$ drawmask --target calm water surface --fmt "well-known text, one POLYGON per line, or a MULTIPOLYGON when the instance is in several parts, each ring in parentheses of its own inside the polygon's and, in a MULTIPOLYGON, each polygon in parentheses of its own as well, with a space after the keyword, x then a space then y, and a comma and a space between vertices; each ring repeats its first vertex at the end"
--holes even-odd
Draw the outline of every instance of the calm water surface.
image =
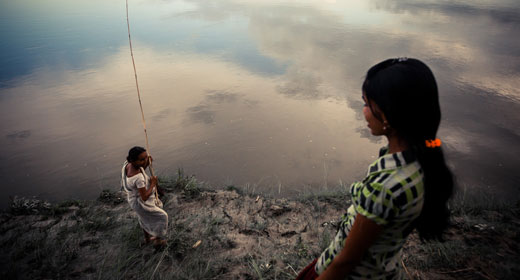
MULTIPOLYGON (((440 134, 449 162, 457 176, 460 188, 470 194, 485 194, 496 200, 520 200, 520 3, 516 1, 333 1, 309 0, 305 1, 239 0, 202 1, 130 0, 130 16, 134 51, 155 168, 159 175, 172 175, 179 167, 218 188, 230 184, 272 194, 290 195, 303 190, 329 188, 361 178, 384 141, 370 136, 361 113, 362 105, 360 87, 367 68, 384 59, 399 56, 418 57, 432 67, 439 84, 443 117, 440 134)), ((145 145, 127 38, 124 1, 0 0, 0 183, 0 205, 5 208, 11 195, 38 195, 51 200, 70 198, 95 198, 103 188, 118 189, 120 167, 130 146, 145 145)))

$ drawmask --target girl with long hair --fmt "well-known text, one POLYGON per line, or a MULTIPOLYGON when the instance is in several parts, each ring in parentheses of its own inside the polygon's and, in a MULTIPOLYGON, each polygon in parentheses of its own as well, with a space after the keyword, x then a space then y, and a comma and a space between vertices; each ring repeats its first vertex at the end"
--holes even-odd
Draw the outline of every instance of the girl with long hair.
POLYGON ((448 224, 449 214, 447 202, 451 195, 454 183, 452 174, 446 164, 437 132, 441 118, 437 85, 432 71, 420 60, 408 58, 399 58, 382 61, 369 69, 362 87, 362 98, 365 102, 363 113, 372 134, 376 136, 384 136, 389 144, 381 149, 377 160, 369 166, 366 178, 351 185, 352 204, 342 218, 335 238, 322 254, 302 271, 297 279, 402 279, 404 276, 400 261, 402 248, 408 235, 416 228, 422 240, 442 239, 442 235, 448 224))

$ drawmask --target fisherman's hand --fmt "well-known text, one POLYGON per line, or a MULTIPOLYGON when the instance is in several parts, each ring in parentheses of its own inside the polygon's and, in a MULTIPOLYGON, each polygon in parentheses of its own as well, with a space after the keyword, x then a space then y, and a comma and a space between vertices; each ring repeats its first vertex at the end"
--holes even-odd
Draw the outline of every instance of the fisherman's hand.
POLYGON ((152 176, 150 179, 150 183, 152 187, 156 187, 158 184, 158 180, 157 176, 152 176))

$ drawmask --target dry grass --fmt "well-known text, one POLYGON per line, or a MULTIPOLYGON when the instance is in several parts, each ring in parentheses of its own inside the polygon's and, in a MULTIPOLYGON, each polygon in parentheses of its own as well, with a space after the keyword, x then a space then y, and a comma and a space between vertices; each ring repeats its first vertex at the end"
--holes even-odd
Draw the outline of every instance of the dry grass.
MULTIPOLYGON (((192 176, 187 176, 180 170, 176 176, 159 180, 167 192, 163 200, 170 219, 166 247, 159 249, 143 244, 143 235, 135 216, 119 192, 103 191, 97 201, 68 201, 53 205, 36 200, 15 200, 10 213, 2 213, 0 217, 1 279, 84 278, 103 279, 293 279, 296 273, 320 254, 333 238, 337 221, 349 203, 347 188, 341 185, 330 191, 318 193, 303 193, 295 199, 268 198, 233 186, 221 191, 209 191, 205 185, 192 176), (198 247, 192 248, 198 240, 202 241, 198 247)), ((467 201, 451 204, 454 215, 453 223, 448 232, 446 242, 421 243, 413 233, 404 248, 403 262, 410 274, 416 279, 512 279, 519 274, 519 205, 500 206, 494 205, 469 206, 467 201)))

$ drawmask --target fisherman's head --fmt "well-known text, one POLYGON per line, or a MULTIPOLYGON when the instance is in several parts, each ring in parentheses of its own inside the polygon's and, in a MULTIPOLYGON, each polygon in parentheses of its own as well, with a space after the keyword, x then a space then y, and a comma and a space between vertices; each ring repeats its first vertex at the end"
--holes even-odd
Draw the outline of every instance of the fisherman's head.
POLYGON ((146 168, 148 165, 149 160, 147 159, 149 158, 145 148, 138 146, 134 146, 136 147, 131 148, 128 153, 127 160, 130 163, 136 168, 140 168, 141 167, 146 168))
POLYGON ((438 91, 436 82, 432 72, 427 65, 417 59, 407 58, 398 58, 382 61, 369 69, 362 87, 363 95, 367 105, 374 117, 382 123, 385 121, 391 131, 410 144, 421 143, 428 139, 435 139, 441 116, 438 98, 438 91))

